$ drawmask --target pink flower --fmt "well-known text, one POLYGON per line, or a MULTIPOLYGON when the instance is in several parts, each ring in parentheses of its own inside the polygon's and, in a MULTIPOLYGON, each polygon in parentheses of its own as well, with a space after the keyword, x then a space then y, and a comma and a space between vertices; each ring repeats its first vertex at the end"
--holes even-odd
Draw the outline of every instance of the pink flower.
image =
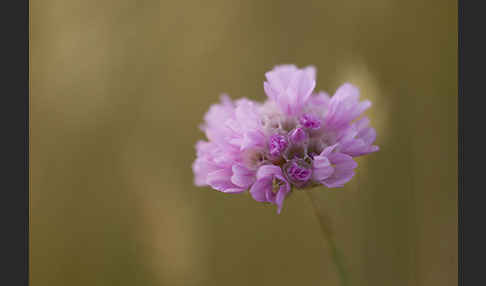
POLYGON ((226 95, 222 95, 220 103, 211 106, 204 118, 204 122, 201 126, 208 140, 196 143, 197 157, 192 166, 195 177, 195 184, 199 186, 209 186, 216 190, 227 193, 238 193, 249 190, 254 200, 276 204, 280 213, 285 197, 295 189, 302 189, 321 185, 331 188, 341 187, 353 177, 357 163, 352 158, 378 151, 378 146, 372 145, 376 138, 376 132, 369 124, 369 118, 356 119, 372 104, 368 101, 359 101, 359 89, 348 83, 342 85, 331 98, 326 92, 313 93, 315 86, 315 68, 311 67, 300 69, 293 65, 284 65, 276 67, 265 74, 264 90, 269 98, 262 104, 244 98, 233 101, 226 95))
POLYGON ((280 213, 285 197, 290 191, 290 185, 284 177, 281 168, 277 166, 273 165, 265 165, 260 168, 257 173, 257 180, 250 189, 250 193, 255 200, 261 202, 269 202, 278 205, 278 213, 280 213))
POLYGON ((355 157, 368 154, 379 150, 379 147, 372 145, 376 138, 376 132, 373 128, 369 127, 369 120, 367 117, 363 117, 363 118, 352 124, 347 128, 343 134, 342 138, 340 138, 341 146, 340 150, 341 152, 355 157))
POLYGON ((330 188, 341 187, 352 178, 354 174, 354 169, 358 166, 351 156, 337 152, 333 152, 339 144, 335 144, 326 148, 317 156, 313 157, 313 179, 330 188))
POLYGON ((334 95, 329 102, 328 110, 324 118, 325 124, 328 129, 335 130, 342 128, 349 124, 371 106, 371 102, 367 100, 359 103, 359 90, 354 86, 348 83, 346 83, 339 87, 334 95))
POLYGON ((295 115, 299 113, 309 98, 316 84, 315 79, 315 68, 309 67, 301 70, 294 65, 280 65, 265 74, 267 80, 264 84, 264 89, 268 97, 276 102, 282 110, 284 112, 288 115, 295 115))

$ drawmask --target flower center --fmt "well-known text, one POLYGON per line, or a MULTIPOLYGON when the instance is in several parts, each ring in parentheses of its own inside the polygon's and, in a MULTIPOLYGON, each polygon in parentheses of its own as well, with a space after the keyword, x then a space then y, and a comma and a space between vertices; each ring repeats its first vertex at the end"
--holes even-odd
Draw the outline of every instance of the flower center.
POLYGON ((285 183, 280 180, 274 177, 272 181, 272 192, 273 194, 277 194, 280 189, 280 187, 285 183))

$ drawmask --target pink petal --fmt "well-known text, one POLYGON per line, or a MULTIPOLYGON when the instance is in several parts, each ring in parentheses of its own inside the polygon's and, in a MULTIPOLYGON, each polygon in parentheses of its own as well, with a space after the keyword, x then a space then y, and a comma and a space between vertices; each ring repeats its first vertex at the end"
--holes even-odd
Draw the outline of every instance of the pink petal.
POLYGON ((272 188, 272 181, 268 179, 260 179, 262 180, 257 180, 252 186, 249 192, 256 201, 263 202, 267 201, 266 196, 266 191, 270 188, 272 188))
POLYGON ((236 185, 242 188, 248 188, 255 180, 255 172, 251 170, 248 169, 242 165, 238 164, 236 164, 232 166, 233 175, 231 177, 231 182, 236 185))
POLYGON ((257 172, 257 179, 259 180, 266 177, 280 176, 281 177, 283 176, 281 168, 279 166, 271 165, 264 165, 260 167, 257 172))

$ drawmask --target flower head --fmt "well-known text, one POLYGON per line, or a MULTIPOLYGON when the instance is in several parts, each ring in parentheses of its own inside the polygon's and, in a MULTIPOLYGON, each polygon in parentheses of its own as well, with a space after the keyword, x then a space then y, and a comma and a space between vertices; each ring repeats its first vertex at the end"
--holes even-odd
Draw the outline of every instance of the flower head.
POLYGON ((360 101, 358 88, 348 83, 341 85, 331 98, 326 92, 313 93, 315 86, 315 67, 309 67, 300 69, 294 65, 280 65, 265 74, 264 90, 268 98, 263 104, 243 98, 233 102, 227 95, 222 95, 220 103, 213 105, 206 114, 201 128, 208 140, 196 143, 197 157, 192 166, 195 177, 195 184, 199 186, 209 186, 216 190, 227 193, 239 193, 248 190, 256 201, 267 202, 277 205, 279 214, 285 198, 292 191, 321 185, 331 188, 341 187, 353 177, 357 164, 353 158, 378 151, 378 146, 373 145, 376 138, 376 132, 369 124, 369 119, 365 117, 357 120, 365 110, 372 106, 370 101, 360 101))

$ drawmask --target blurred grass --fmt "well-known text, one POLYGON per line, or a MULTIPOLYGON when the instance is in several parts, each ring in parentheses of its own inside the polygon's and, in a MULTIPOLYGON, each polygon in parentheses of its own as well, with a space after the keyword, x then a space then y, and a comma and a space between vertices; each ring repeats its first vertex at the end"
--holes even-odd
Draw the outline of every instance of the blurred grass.
POLYGON ((455 285, 457 281, 457 97, 456 68, 457 1, 346 0, 342 1, 194 1, 34 0, 30 3, 31 153, 31 285, 337 285, 338 280, 309 204, 303 194, 297 194, 287 201, 283 213, 278 217, 273 209, 257 204, 246 195, 228 196, 209 189, 195 187, 190 166, 195 156, 194 143, 203 136, 197 128, 207 108, 225 91, 232 96, 263 100, 263 73, 280 63, 313 64, 318 68, 318 88, 331 93, 346 80, 359 85, 363 97, 373 101, 373 107, 367 112, 377 129, 380 152, 359 159, 360 166, 354 180, 341 191, 315 192, 333 220, 333 226, 351 272, 352 285, 455 285))

